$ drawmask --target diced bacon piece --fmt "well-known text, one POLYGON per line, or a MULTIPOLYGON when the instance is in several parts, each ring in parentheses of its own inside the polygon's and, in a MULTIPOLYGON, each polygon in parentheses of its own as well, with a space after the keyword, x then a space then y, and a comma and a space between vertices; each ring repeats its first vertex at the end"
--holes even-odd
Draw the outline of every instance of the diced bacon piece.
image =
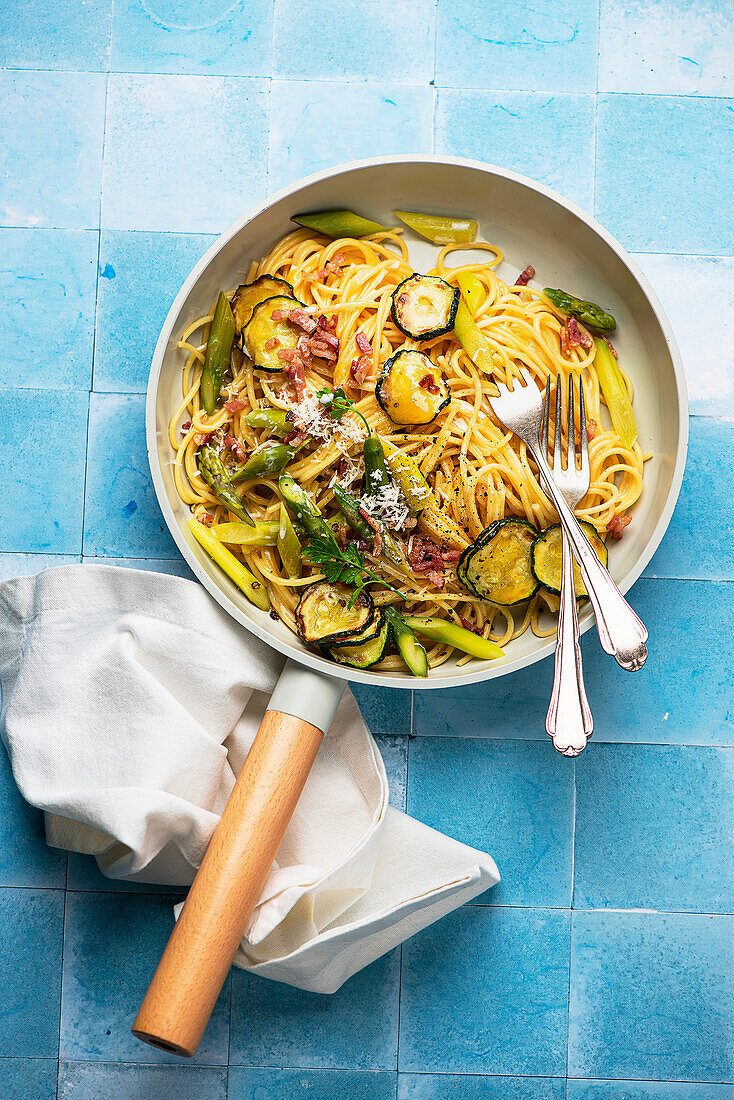
POLYGON ((466 629, 477 635, 481 636, 481 631, 477 624, 474 623, 469 619, 465 617, 461 617, 461 622, 465 629, 466 629))
POLYGON ((336 361, 338 357, 333 348, 326 344, 312 339, 309 345, 311 354, 327 361, 336 361))
POLYGON ((593 419, 589 419, 587 422, 587 437, 589 443, 594 439, 598 427, 597 422, 593 419))
POLYGON ((297 345, 297 351, 305 367, 306 366, 310 366, 311 362, 312 352, 309 338, 304 334, 299 337, 297 345))
POLYGON ((293 348, 283 348, 278 351, 278 359, 288 363, 292 362, 293 360, 298 354, 297 350, 293 348))
POLYGON ((367 376, 371 370, 372 364, 372 359, 371 355, 362 355, 361 357, 352 360, 350 368, 350 375, 358 386, 363 386, 367 376))
POLYGON ((607 345, 612 356, 616 359, 619 357, 616 350, 610 339, 606 335, 602 335, 602 338, 607 345))
POLYGON ((317 322, 308 314, 303 309, 295 308, 289 311, 287 315, 289 320, 305 331, 309 335, 313 333, 317 327, 317 322))
POLYGON ((299 429, 291 433, 285 438, 284 442, 292 446, 297 446, 306 441, 309 437, 307 432, 299 429))
POLYGON ((197 433, 195 436, 195 442, 198 447, 208 444, 211 440, 214 435, 214 432, 209 432, 207 433, 197 433))
POLYGON ((435 394, 439 393, 439 388, 431 374, 428 373, 420 379, 419 384, 420 388, 431 394, 435 394))
POLYGON ((324 330, 331 331, 336 328, 337 320, 336 315, 333 315, 328 318, 324 316, 319 316, 317 323, 318 328, 324 330))
POLYGON ((181 424, 181 431, 183 432, 187 432, 191 427, 191 422, 192 421, 188 420, 181 424))
POLYGON ((444 562, 440 547, 429 540, 416 537, 410 540, 408 555, 408 561, 414 573, 419 574, 429 574, 433 572, 442 573, 444 562))
POLYGON ((240 461, 244 461, 247 456, 247 452, 239 440, 230 434, 225 437, 224 443, 225 447, 231 451, 240 461))
POLYGON ((444 587, 445 581, 443 574, 437 571, 429 571, 427 574, 428 579, 434 587, 440 590, 444 587))
POLYGON ((211 514, 207 513, 201 513, 197 518, 202 525, 209 527, 214 523, 214 518, 211 514))
POLYGON ((536 272, 534 267, 532 265, 528 265, 520 274, 516 280, 514 286, 526 286, 531 279, 535 277, 536 272))
POLYGON ((271 314, 271 320, 277 322, 288 318, 289 314, 289 311, 284 309, 275 309, 271 314))
POLYGON ((355 342, 358 349, 362 354, 372 354, 372 347, 365 333, 360 330, 355 335, 355 342))
POLYGON ((326 343, 334 349, 338 351, 339 347, 339 339, 326 329, 320 329, 314 336, 312 339, 326 343))
POLYGON ((611 536, 617 540, 621 538, 625 529, 631 522, 631 516, 627 515, 621 515, 623 516, 614 515, 608 525, 608 531, 611 536))
POLYGON ((566 326, 562 325, 560 332, 561 351, 563 356, 568 357, 571 351, 571 345, 568 338, 568 332, 566 326))
POLYGON ((326 263, 325 267, 327 272, 333 275, 337 276, 341 274, 341 267, 336 263, 334 258, 326 263))
POLYGON ((406 532, 411 531, 417 526, 417 519, 414 517, 408 517, 403 524, 403 528, 406 532))
POLYGON ((238 397, 229 401, 225 405, 225 410, 229 415, 233 415, 238 412, 246 408, 246 402, 238 397))
POLYGON ((570 316, 566 324, 568 341, 573 346, 582 346, 588 348, 593 346, 593 342, 588 333, 580 328, 575 317, 570 316))
POLYGON ((462 554, 462 550, 452 549, 447 550, 443 550, 441 554, 443 561, 448 564, 452 564, 458 562, 462 554))
POLYGON ((287 368, 287 373, 293 384, 299 401, 303 396, 305 385, 305 367, 302 359, 297 353, 287 368))
POLYGON ((280 345, 279 340, 275 337, 271 337, 266 341, 264 346, 266 350, 273 350, 280 345))
POLYGON ((359 513, 361 516, 375 532, 373 546, 374 553, 379 556, 382 549, 382 536, 379 525, 373 516, 365 509, 360 506, 359 513))

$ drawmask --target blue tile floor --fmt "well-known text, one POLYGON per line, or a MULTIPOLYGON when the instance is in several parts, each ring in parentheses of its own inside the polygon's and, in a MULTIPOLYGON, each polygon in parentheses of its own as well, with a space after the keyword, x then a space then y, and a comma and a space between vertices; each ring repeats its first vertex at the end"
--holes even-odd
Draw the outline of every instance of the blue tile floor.
POLYGON ((308 994, 233 971, 194 1063, 181 1063, 131 1039, 130 1021, 171 925, 177 890, 112 883, 86 858, 47 849, 39 813, 22 802, 0 749, 0 1097, 4 1100, 291 1100, 731 1100, 734 1096, 734 878, 733 569, 730 476, 734 455, 734 206, 727 183, 734 152, 732 7, 723 0, 580 0, 574 6, 423 0, 389 9, 377 0, 152 0, 60 1, 44 6, 5 0, 0 48, 0 277, 5 313, 0 390, 0 578, 68 561, 103 561, 188 576, 156 505, 144 453, 143 410, 148 368, 160 324, 184 277, 218 232, 275 189, 327 164, 376 153, 435 152, 475 157, 535 176, 590 209, 633 253, 664 303, 681 345, 691 398, 691 446, 683 491, 667 536, 632 594, 655 639, 646 670, 632 680, 603 658, 591 634, 583 642, 587 685, 597 724, 593 745, 575 764, 555 756, 541 726, 552 674, 549 661, 510 678, 448 694, 356 690, 358 702, 384 753, 394 804, 441 830, 494 853, 504 878, 498 886, 366 969, 332 998, 308 994))

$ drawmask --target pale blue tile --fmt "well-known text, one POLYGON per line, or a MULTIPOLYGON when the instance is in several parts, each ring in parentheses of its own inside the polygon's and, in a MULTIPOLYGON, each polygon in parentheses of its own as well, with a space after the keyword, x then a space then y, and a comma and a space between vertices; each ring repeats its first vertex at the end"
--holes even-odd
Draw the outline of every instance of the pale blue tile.
POLYGON ((150 883, 140 883, 110 878, 103 874, 93 856, 75 852, 68 852, 67 889, 77 891, 86 891, 107 893, 174 894, 179 898, 188 888, 182 885, 172 886, 150 883))
POLYGON ((42 812, 26 802, 21 795, 14 780, 8 755, 4 747, 0 745, 0 805, 2 809, 0 816, 0 885, 23 887, 51 887, 64 888, 66 883, 66 852, 47 846, 42 812))
POLYGON ((75 554, 80 552, 83 503, 84 464, 87 436, 88 393, 78 392, 60 393, 48 390, 0 390, 0 467, 3 471, 5 490, 0 500, 0 551, 75 554))
POLYGON ((732 1085, 677 1082, 629 1081, 567 1079, 567 1100, 732 1100, 732 1085))
POLYGON ((23 69, 104 71, 108 63, 112 0, 57 0, 45 5, 28 3, 23 0, 3 0, 3 33, 0 39, 0 67, 23 69))
POLYGON ((573 912, 568 1074, 578 1077, 655 1080, 731 1081, 734 1074, 734 1053, 731 1042, 734 1014, 734 917, 651 913, 573 912))
POLYGON ((391 804, 401 811, 405 811, 406 807, 408 756, 408 736, 399 737, 380 734, 376 734, 375 739, 384 762, 389 786, 389 799, 391 804))
POLYGON ((0 1058, 0 1094, 4 1100, 56 1100, 58 1065, 56 1059, 34 1058, 0 1058))
POLYGON ((111 74, 109 81, 105 146, 102 224, 106 228, 202 233, 219 233, 265 195, 268 96, 266 82, 257 79, 190 76, 154 76, 111 74))
MULTIPOLYGON (((76 893, 69 891, 67 895, 64 941, 64 972, 61 1023, 61 1056, 63 1060, 101 1061, 180 1064, 177 1057, 140 1042, 131 1034, 132 1021, 155 970, 174 924, 172 897, 163 895, 131 895, 119 893, 76 893)), ((229 1021, 229 983, 227 979, 193 1062, 209 1065, 226 1065, 229 1021)))
POLYGON ((91 394, 85 509, 84 552, 87 556, 117 556, 147 558, 181 557, 166 527, 155 496, 146 453, 144 416, 145 398, 141 395, 109 395, 91 394))
POLYGON ((685 369, 690 411, 695 415, 734 417, 734 371, 730 354, 722 354, 722 349, 734 347, 734 257, 706 257, 654 254, 639 254, 634 257, 650 280, 661 301, 674 330, 680 349, 685 369), (714 325, 702 324, 702 317, 717 317, 714 325))
POLYGON ((250 1069, 242 1067, 231 1067, 229 1071, 229 1085, 228 1100, 291 1100, 295 1095, 301 1100, 362 1100, 395 1100, 396 1074, 387 1072, 372 1072, 313 1070, 250 1069))
POLYGON ((595 745, 577 761, 574 882, 574 907, 734 912, 734 865, 731 858, 731 839, 734 834, 734 750, 695 746, 595 745), (604 807, 603 823, 598 808, 604 807))
POLYGON ((438 94, 435 127, 435 152, 488 161, 500 167, 524 174, 556 190, 591 211, 593 203, 594 126, 594 97, 589 95, 554 95, 517 92, 483 92, 441 89, 438 94))
POLYGON ((400 1026, 399 1069, 405 1071, 500 1074, 526 1076, 557 1076, 565 1074, 570 930, 570 913, 556 910, 468 906, 459 909, 403 944, 400 1026))
POLYGON ((136 0, 115 0, 112 33, 111 65, 113 69, 128 72, 147 72, 252 76, 270 76, 272 54, 273 0, 158 0, 152 5, 136 0))
POLYGON ((102 169, 102 146, 104 125, 105 77, 98 74, 0 71, 0 112, 4 121, 3 141, 0 145, 0 223, 6 226, 97 229, 99 224, 100 184, 102 169))
POLYGON ((271 93, 270 139, 268 189, 272 191, 295 181, 303 176, 341 162, 378 155, 430 152, 433 103, 432 88, 376 84, 365 85, 330 82, 273 81, 271 93))
POLYGON ((0 943, 4 944, 0 957, 0 1056, 56 1058, 58 1054, 64 895, 63 891, 0 888, 0 943))
POLYGON ((734 252, 734 205, 721 171, 734 160, 734 101, 726 99, 615 94, 599 96, 598 108, 595 216, 630 250, 723 255, 734 252))
POLYGON ((734 512, 731 507, 731 483, 725 473, 734 467, 734 420, 693 417, 690 422, 689 450, 682 487, 670 525, 658 550, 646 568, 645 576, 726 580, 734 580, 734 556, 730 551, 734 538, 734 512))
POLYGON ((354 683, 351 687, 366 723, 373 734, 406 735, 411 732, 411 708, 412 690, 380 688, 354 683))
POLYGON ((351 978, 334 994, 328 996, 304 991, 250 975, 236 967, 232 972, 232 1011, 229 1060, 231 1065, 252 1065, 288 1068, 379 1070, 394 1070, 396 1065, 400 953, 396 950, 378 960, 351 978))
POLYGON ((214 239, 210 236, 182 234, 104 231, 101 238, 99 260, 99 280, 94 357, 94 389, 105 392, 145 392, 153 353, 161 329, 171 305, 183 282, 214 239))
MULTIPOLYGON (((297 0, 275 0, 274 71, 275 76, 306 80, 358 80, 403 83, 426 83, 432 79, 434 67, 435 0, 415 0, 409 5, 395 5, 388 11, 380 0, 319 0, 318 5, 305 4, 297 0)), ((335 161, 348 159, 337 155, 335 161)))
POLYGON ((226 1068, 192 1066, 186 1063, 173 1066, 160 1066, 125 1063, 85 1062, 62 1062, 60 1066, 58 1100, 99 1100, 103 1097, 115 1100, 205 1100, 227 1100, 226 1068))
MULTIPOLYGON (((476 3, 472 0, 438 0, 438 43, 436 53, 436 82, 439 87, 465 87, 520 91, 528 89, 545 92, 596 91, 596 40, 598 5, 596 0, 580 0, 572 6, 559 7, 553 0, 537 0, 529 7, 520 6, 508 0, 496 0, 491 4, 476 3)), ((496 163, 495 158, 489 154, 486 159, 496 163)))
POLYGON ((33 554, 20 553, 0 553, 0 581, 20 576, 33 575, 46 568, 75 563, 79 563, 82 557, 74 555, 33 554))
POLYGON ((408 813, 434 828, 491 855, 498 865, 502 881, 480 897, 485 904, 563 907, 571 906, 572 884, 574 782, 573 765, 554 751, 550 742, 507 740, 416 738, 410 743, 408 791, 408 813))
MULTIPOLYGON (((82 558, 84 564, 101 564, 126 568, 136 569, 176 576, 189 580, 196 581, 195 577, 183 559, 154 559, 134 558, 99 556, 101 557, 87 557, 82 558)), ((0 559, 0 567, 2 563, 0 559)))
POLYGON ((398 1100, 469 1100, 565 1100, 565 1082, 564 1078, 518 1077, 445 1074, 436 1075, 426 1074, 400 1074, 398 1082, 398 1100))
POLYGON ((90 231, 57 231, 6 229, 0 231, 0 292, 6 313, 6 325, 0 360, 0 385, 86 390, 90 388, 94 326, 98 233, 90 231))
POLYGON ((731 95, 734 66, 734 8, 717 0, 704 0, 695 4, 682 0, 601 0, 599 44, 599 89, 604 91, 723 96, 731 95))

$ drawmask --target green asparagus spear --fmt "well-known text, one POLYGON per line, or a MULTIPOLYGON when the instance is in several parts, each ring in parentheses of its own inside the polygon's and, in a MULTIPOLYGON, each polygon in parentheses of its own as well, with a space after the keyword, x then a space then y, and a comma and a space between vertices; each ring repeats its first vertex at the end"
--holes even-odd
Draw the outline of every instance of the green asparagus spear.
POLYGON ((224 292, 220 292, 212 321, 206 349, 205 362, 201 379, 200 391, 203 404, 208 416, 214 413, 219 395, 223 375, 229 363, 235 334, 235 324, 229 300, 224 292))
POLYGON ((343 237, 358 238, 368 235, 386 231, 386 227, 364 218, 350 210, 332 210, 308 214, 299 214, 292 216, 291 220, 302 226, 312 229, 334 239, 343 237))
POLYGON ((390 605, 384 605, 383 610, 391 625, 396 644, 401 655, 409 669, 414 675, 422 677, 426 676, 428 671, 428 661, 426 649, 419 643, 413 631, 406 623, 404 618, 390 605))
POLYGON ((238 470, 232 475, 232 481, 236 483, 268 477, 272 475, 281 473, 296 455, 298 449, 284 444, 275 444, 277 445, 264 447, 254 453, 250 459, 238 470))
POLYGON ((199 470, 204 478, 219 501, 227 506, 231 512, 244 522, 254 526, 254 522, 249 512, 237 494, 225 467, 216 449, 207 444, 200 449, 198 459, 199 470))
POLYGON ((213 559, 255 605, 264 611, 269 610, 271 605, 267 590, 262 582, 212 534, 210 530, 204 526, 197 520, 192 518, 187 521, 187 526, 192 535, 213 559))
POLYGON ((475 220, 458 217, 394 210, 395 216, 413 230, 433 243, 440 245, 459 243, 472 243, 476 238, 478 225, 475 220))
POLYGON ((616 321, 613 316, 595 303, 577 298, 560 289, 546 288, 542 291, 556 308, 572 315, 586 325, 602 331, 613 331, 616 327, 616 321))
POLYGON ((366 495, 376 494, 391 481, 390 473, 387 467, 382 443, 377 436, 370 435, 364 440, 363 453, 365 470, 364 479, 364 490, 366 495))
POLYGON ((405 620, 406 625, 413 630, 435 641, 450 645, 476 657, 486 659, 496 659, 503 656, 503 650, 494 642, 477 635, 453 622, 435 617, 407 616, 405 620))
POLYGON ((286 411, 281 409, 259 409, 248 413, 244 418, 244 422, 256 430, 268 429, 277 434, 289 435, 294 429, 292 423, 288 421, 286 411))
POLYGON ((374 530, 364 519, 360 513, 358 500, 346 491, 337 486, 334 489, 334 494, 339 504, 346 522, 359 537, 372 542, 375 534, 374 530))
POLYGON ((277 547, 284 567, 289 577, 294 578, 300 577, 302 572, 301 544, 292 524, 285 504, 281 503, 279 511, 279 521, 277 537, 277 547))
POLYGON ((295 481, 290 475, 284 474, 279 479, 279 487, 286 505, 289 510, 300 524, 308 536, 319 535, 333 538, 333 534, 316 505, 307 493, 295 481))

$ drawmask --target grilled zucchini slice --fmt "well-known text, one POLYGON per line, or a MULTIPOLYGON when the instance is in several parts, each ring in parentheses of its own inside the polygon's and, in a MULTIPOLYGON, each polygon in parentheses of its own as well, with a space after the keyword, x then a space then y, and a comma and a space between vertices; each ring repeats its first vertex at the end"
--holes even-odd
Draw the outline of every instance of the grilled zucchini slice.
POLYGON ((295 349, 303 332, 301 328, 290 321, 286 317, 273 321, 272 314, 283 310, 288 311, 294 308, 295 300, 282 294, 267 298, 254 306, 251 317, 242 333, 242 348, 252 361, 257 369, 269 373, 282 373, 286 364, 278 356, 279 351, 285 349, 295 349), (272 340, 278 341, 273 345, 272 340))
POLYGON ((240 334, 251 318, 254 307, 266 299, 276 296, 284 296, 296 300, 292 285, 284 279, 270 275, 262 275, 251 283, 243 284, 238 287, 231 300, 231 306, 235 321, 236 329, 240 334))
POLYGON ((426 340, 441 336, 452 330, 460 299, 460 291, 439 277, 414 274, 398 285, 392 295, 391 317, 396 326, 408 337, 418 340, 426 340))
POLYGON ((537 535, 536 529, 526 521, 512 518, 496 521, 483 531, 473 544, 464 551, 457 567, 457 575, 463 584, 476 596, 502 606, 512 606, 527 600, 536 592, 539 583, 532 569, 532 548, 537 535))
POLYGON ((351 645, 343 645, 338 648, 333 647, 328 651, 330 656, 338 663, 359 669, 365 669, 381 661, 385 655, 390 643, 391 631, 390 625, 385 616, 381 612, 378 619, 380 629, 376 636, 372 639, 351 645))
MULTIPOLYGON (((532 548, 531 565, 533 573, 540 584, 548 591, 555 594, 560 594, 562 570, 562 529, 559 523, 546 529, 537 536, 532 548)), ((593 525, 585 521, 579 521, 581 526, 600 560, 606 567, 608 559, 608 551, 593 525)), ((576 597, 588 596, 578 564, 574 560, 574 574, 576 597)))
POLYGON ((299 635, 308 644, 326 645, 361 636, 376 617, 374 602, 368 592, 363 590, 354 598, 354 590, 345 584, 322 581, 310 586, 304 593, 296 609, 296 622, 299 635))
POLYGON ((449 404, 451 397, 449 387, 440 369, 422 351, 402 349, 398 351, 385 363, 376 385, 375 395, 381 407, 393 423, 400 425, 424 425, 429 423, 449 404))

